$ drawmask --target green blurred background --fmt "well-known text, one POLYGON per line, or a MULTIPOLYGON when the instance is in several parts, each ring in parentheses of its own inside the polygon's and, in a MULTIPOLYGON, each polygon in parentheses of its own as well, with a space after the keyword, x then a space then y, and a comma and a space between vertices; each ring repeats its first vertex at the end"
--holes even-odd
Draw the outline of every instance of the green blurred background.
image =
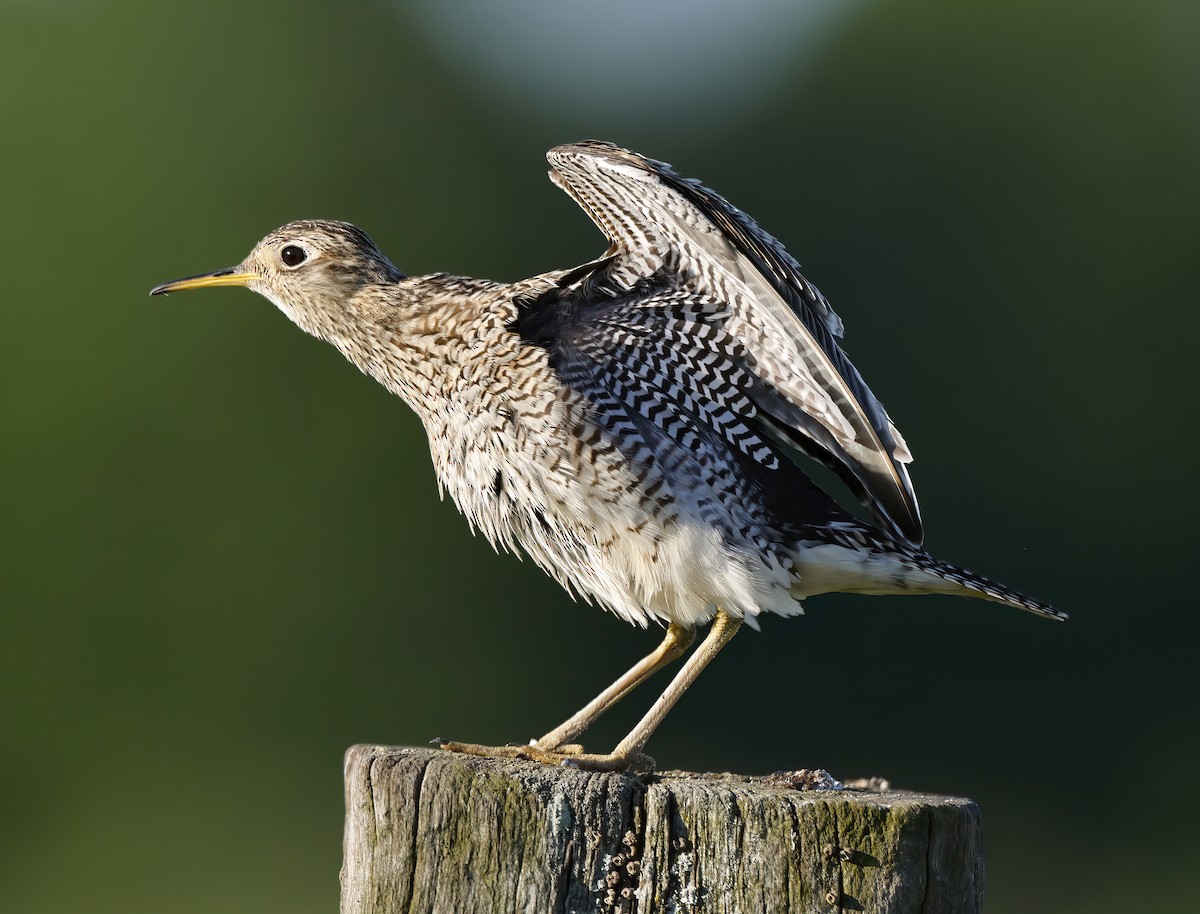
MULTIPOLYGON (((148 299, 153 283, 236 263, 267 230, 296 217, 346 218, 368 229, 402 269, 515 279, 596 256, 604 241, 543 173, 546 147, 591 135, 629 145, 703 179, 783 239, 847 321, 847 348, 911 442, 931 550, 1055 602, 1074 616, 1067 626, 953 598, 818 597, 805 617, 745 632, 688 694, 650 745, 662 766, 754 772, 809 766, 978 799, 985 819, 990 912, 1111 912, 1194 907, 1198 762, 1194 526, 1196 271, 1200 224, 1200 11, 1187 0, 986 0, 982 2, 484 3, 139 2, 0 0, 0 179, 3 183, 3 562, 0 621, 3 745, 0 762, 0 910, 7 912, 329 912, 337 907, 343 749, 356 742, 419 744, 436 735, 499 742, 537 735, 575 709, 658 639, 568 598, 529 564, 495 554, 437 494, 420 426, 405 408, 259 299, 239 289, 148 299)), ((615 743, 654 695, 650 687, 597 728, 592 745, 615 743)))

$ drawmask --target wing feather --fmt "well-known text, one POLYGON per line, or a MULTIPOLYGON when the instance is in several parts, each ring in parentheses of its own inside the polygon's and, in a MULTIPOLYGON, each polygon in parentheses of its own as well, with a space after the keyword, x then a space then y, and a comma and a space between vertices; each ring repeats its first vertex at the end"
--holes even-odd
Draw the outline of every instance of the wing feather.
POLYGON ((749 217, 697 181, 680 177, 669 166, 606 143, 590 141, 550 150, 551 179, 579 204, 611 242, 603 267, 614 284, 629 288, 648 277, 673 269, 679 286, 724 308, 723 329, 738 340, 758 381, 752 388, 756 402, 779 436, 840 473, 870 509, 898 534, 916 545, 923 539, 920 514, 906 466, 912 457, 887 413, 837 343, 844 326, 823 295, 802 275, 796 261, 749 217))

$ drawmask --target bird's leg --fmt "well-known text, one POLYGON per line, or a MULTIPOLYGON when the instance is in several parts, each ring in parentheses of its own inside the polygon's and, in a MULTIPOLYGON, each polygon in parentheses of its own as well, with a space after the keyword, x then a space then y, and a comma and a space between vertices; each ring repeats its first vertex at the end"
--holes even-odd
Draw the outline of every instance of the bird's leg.
MULTIPOLYGON (((557 749, 543 749, 535 745, 492 748, 442 742, 443 748, 475 754, 528 758, 548 764, 559 764, 599 771, 623 771, 635 764, 638 768, 653 768, 653 760, 641 753, 646 742, 674 705, 721 649, 731 640, 743 623, 720 608, 708 633, 698 649, 688 658, 675 677, 644 717, 610 754, 584 754, 573 746, 561 746, 557 749)), ((639 664, 609 690, 616 694, 615 700, 628 692, 640 680, 630 676, 643 665, 639 664), (626 679, 631 680, 623 691, 617 687, 626 679)), ((569 723, 584 715, 582 711, 569 723)), ((642 663, 653 660, 651 654, 642 663)))
POLYGON ((564 760, 569 764, 593 770, 624 770, 632 764, 646 760, 653 766, 653 761, 642 755, 642 750, 652 734, 679 699, 723 647, 731 640, 743 623, 742 619, 730 615, 722 609, 718 610, 711 627, 703 642, 684 664, 670 684, 642 719, 611 753, 604 755, 578 754, 564 760))
POLYGON ((506 757, 535 757, 542 754, 548 760, 551 753, 557 757, 581 754, 582 747, 567 744, 587 729, 600 715, 652 675, 684 653, 695 640, 695 629, 671 623, 661 643, 582 709, 549 733, 525 746, 494 747, 446 741, 434 741, 444 749, 478 755, 506 757))
POLYGON ((669 626, 663 640, 656 649, 643 658, 583 708, 556 728, 532 743, 537 749, 551 751, 563 751, 568 743, 586 730, 602 714, 648 678, 679 657, 691 646, 695 638, 695 629, 678 625, 672 622, 669 626))

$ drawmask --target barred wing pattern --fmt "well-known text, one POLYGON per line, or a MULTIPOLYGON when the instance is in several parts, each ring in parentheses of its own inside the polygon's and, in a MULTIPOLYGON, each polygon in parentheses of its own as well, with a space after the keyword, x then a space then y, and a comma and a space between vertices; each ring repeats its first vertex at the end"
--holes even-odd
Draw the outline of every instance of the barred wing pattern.
MULTIPOLYGON (((737 602, 722 593, 721 605, 755 625, 754 614, 764 610, 791 616, 805 597, 830 591, 965 593, 1014 606, 1049 618, 1066 618, 1048 605, 932 556, 854 519, 785 456, 756 400, 762 384, 748 367, 745 345, 728 331, 728 313, 723 303, 677 286, 677 265, 668 257, 661 270, 623 289, 598 261, 585 279, 575 271, 559 278, 564 287, 535 289, 514 301, 518 314, 510 328, 526 342, 542 348, 567 397, 583 399, 588 423, 621 451, 644 509, 666 528, 685 515, 718 532, 727 549, 722 558, 746 571, 758 584, 756 593, 737 602)), ((585 430, 575 437, 583 446, 596 447, 594 435, 585 430)), ((673 604, 675 622, 687 617, 688 605, 673 604)), ((566 577, 563 582, 585 593, 595 592, 566 577)), ((630 620, 643 618, 637 613, 613 609, 630 620)), ((553 574, 560 564, 550 559, 544 564, 553 574)))
POLYGON ((914 545, 922 541, 921 519, 906 466, 912 458, 896 427, 834 339, 842 334, 842 323, 818 290, 803 277, 795 260, 745 214, 696 181, 679 177, 669 166, 609 144, 593 141, 554 148, 548 155, 551 179, 571 196, 607 236, 611 246, 602 263, 606 281, 629 290, 651 277, 707 304, 725 333, 737 343, 739 355, 731 365, 751 375, 744 391, 771 432, 838 472, 881 523, 914 545))
POLYGON ((670 522, 683 512, 695 513, 749 561, 792 570, 794 547, 809 526, 850 520, 840 507, 786 459, 766 429, 752 393, 761 384, 747 367, 746 347, 728 331, 725 303, 678 286, 674 259, 668 259, 660 270, 624 289, 601 267, 579 283, 518 301, 519 316, 513 327, 525 341, 544 348, 558 380, 588 403, 588 419, 618 446, 657 518, 670 522))

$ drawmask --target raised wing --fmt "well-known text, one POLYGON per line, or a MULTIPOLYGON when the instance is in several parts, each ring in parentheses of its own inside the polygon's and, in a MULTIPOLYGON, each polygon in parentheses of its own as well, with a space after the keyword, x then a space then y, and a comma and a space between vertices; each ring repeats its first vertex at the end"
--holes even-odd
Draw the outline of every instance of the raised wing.
POLYGON ((697 181, 681 178, 667 165, 606 143, 592 141, 557 147, 548 153, 551 180, 574 198, 612 243, 603 262, 608 281, 628 289, 647 278, 673 272, 680 287, 711 303, 720 314, 722 330, 738 341, 748 357, 745 364, 755 377, 749 393, 774 434, 838 472, 880 521, 916 545, 924 538, 919 511, 906 466, 912 458, 896 427, 834 339, 842 335, 843 325, 822 294, 801 274, 797 262, 749 217, 697 181))
POLYGON ((544 348, 556 378, 587 401, 589 419, 621 450, 648 497, 669 483, 669 498, 657 506, 669 515, 683 509, 700 514, 733 542, 750 543, 767 552, 784 542, 789 550, 794 543, 784 532, 849 519, 848 515, 789 461, 764 423, 751 394, 757 383, 741 343, 723 329, 722 305, 679 286, 677 270, 671 264, 626 288, 613 283, 603 265, 593 264, 593 272, 585 278, 517 299, 518 317, 509 327, 528 342, 544 348))

